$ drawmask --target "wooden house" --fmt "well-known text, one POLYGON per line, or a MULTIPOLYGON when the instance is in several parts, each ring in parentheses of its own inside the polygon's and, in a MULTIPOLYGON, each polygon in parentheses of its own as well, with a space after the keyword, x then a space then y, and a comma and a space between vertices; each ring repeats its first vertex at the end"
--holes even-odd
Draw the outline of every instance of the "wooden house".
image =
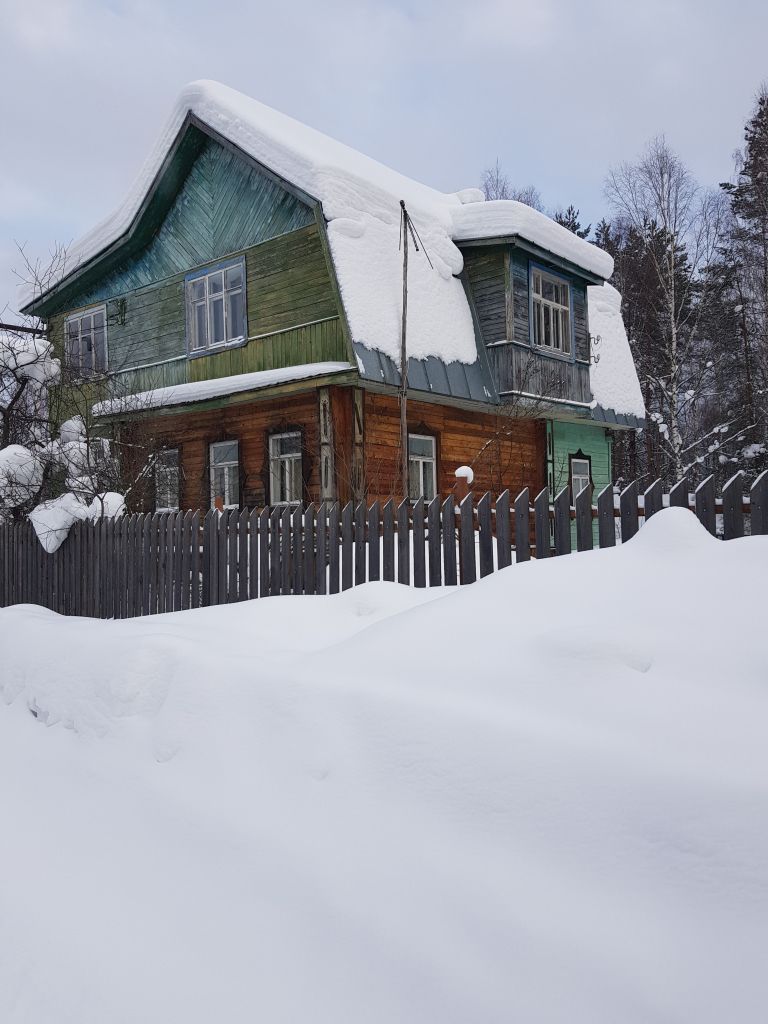
POLYGON ((411 496, 450 493, 461 465, 474 469, 474 490, 486 490, 602 485, 609 480, 612 432, 641 426, 644 408, 616 297, 605 283, 612 273, 612 258, 529 207, 510 201, 486 202, 475 188, 447 195, 428 188, 224 86, 203 82, 187 87, 126 203, 71 250, 62 272, 42 294, 30 296, 24 311, 42 317, 72 376, 92 378, 94 413, 121 442, 122 458, 153 465, 145 487, 134 486, 131 499, 150 508, 271 505, 331 499, 384 499, 400 495, 399 358, 402 288, 399 202, 404 201, 423 244, 410 253, 408 284, 408 438, 411 496))

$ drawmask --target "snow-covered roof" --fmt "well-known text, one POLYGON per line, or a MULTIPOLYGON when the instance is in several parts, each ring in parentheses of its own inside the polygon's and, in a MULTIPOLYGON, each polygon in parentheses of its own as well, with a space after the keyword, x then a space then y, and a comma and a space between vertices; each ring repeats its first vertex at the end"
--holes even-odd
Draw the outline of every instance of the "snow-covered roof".
POLYGON ((338 374, 354 369, 350 364, 341 362, 321 362, 240 374, 164 387, 103 401, 93 405, 94 416, 110 416, 133 412, 142 412, 152 409, 193 403, 240 393, 253 391, 294 381, 338 374))
POLYGON ((418 183, 339 142, 222 84, 202 80, 185 87, 156 145, 122 206, 71 248, 61 277, 97 256, 127 233, 189 113, 320 204, 328 225, 329 242, 353 340, 397 360, 399 355, 402 278, 402 257, 399 249, 400 199, 405 201, 433 265, 416 253, 409 263, 408 354, 417 360, 434 356, 445 362, 475 363, 477 352, 470 309, 459 278, 464 262, 456 241, 514 234, 602 278, 611 276, 612 258, 543 215, 515 201, 482 202, 482 194, 474 188, 449 195, 418 183))
POLYGON ((590 382, 594 403, 606 410, 611 410, 620 415, 644 419, 645 409, 638 377, 621 313, 621 294, 610 284, 588 287, 588 314, 590 335, 599 338, 590 372, 590 382))

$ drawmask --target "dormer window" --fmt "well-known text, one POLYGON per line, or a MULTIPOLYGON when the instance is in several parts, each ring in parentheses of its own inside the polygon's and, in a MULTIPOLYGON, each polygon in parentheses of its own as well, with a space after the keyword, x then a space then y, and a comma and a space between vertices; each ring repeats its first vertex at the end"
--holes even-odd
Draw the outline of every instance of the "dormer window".
POLYGON ((246 338, 245 291, 245 261, 241 258, 234 261, 188 275, 185 281, 189 354, 203 353, 244 342, 246 338))
POLYGON ((532 325, 534 345, 544 350, 570 356, 571 350, 570 288, 567 281, 534 268, 532 272, 532 325))

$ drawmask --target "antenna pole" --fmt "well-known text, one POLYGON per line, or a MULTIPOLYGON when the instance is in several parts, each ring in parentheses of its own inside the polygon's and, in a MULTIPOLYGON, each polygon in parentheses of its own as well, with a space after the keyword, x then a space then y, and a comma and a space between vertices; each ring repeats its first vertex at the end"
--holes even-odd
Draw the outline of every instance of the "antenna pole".
POLYGON ((407 315, 407 284, 410 219, 403 200, 401 200, 401 239, 403 247, 403 289, 400 358, 400 372, 401 380, 400 397, 401 482, 403 499, 407 499, 409 495, 409 465, 407 411, 407 390, 408 386, 407 373, 408 367, 406 337, 407 315))

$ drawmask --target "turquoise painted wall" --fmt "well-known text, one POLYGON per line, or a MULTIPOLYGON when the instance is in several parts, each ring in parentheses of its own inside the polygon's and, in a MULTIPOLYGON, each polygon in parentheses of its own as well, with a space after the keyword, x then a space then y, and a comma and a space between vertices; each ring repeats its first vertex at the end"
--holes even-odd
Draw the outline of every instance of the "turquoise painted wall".
MULTIPOLYGON (((569 484, 570 456, 581 452, 590 459, 593 489, 593 498, 611 482, 611 461, 612 439, 611 434, 598 424, 578 423, 550 420, 547 425, 547 450, 548 484, 552 497, 569 484)), ((572 527, 572 548, 576 550, 575 523, 572 527)), ((595 544, 597 543, 598 530, 596 522, 593 528, 595 544)))

